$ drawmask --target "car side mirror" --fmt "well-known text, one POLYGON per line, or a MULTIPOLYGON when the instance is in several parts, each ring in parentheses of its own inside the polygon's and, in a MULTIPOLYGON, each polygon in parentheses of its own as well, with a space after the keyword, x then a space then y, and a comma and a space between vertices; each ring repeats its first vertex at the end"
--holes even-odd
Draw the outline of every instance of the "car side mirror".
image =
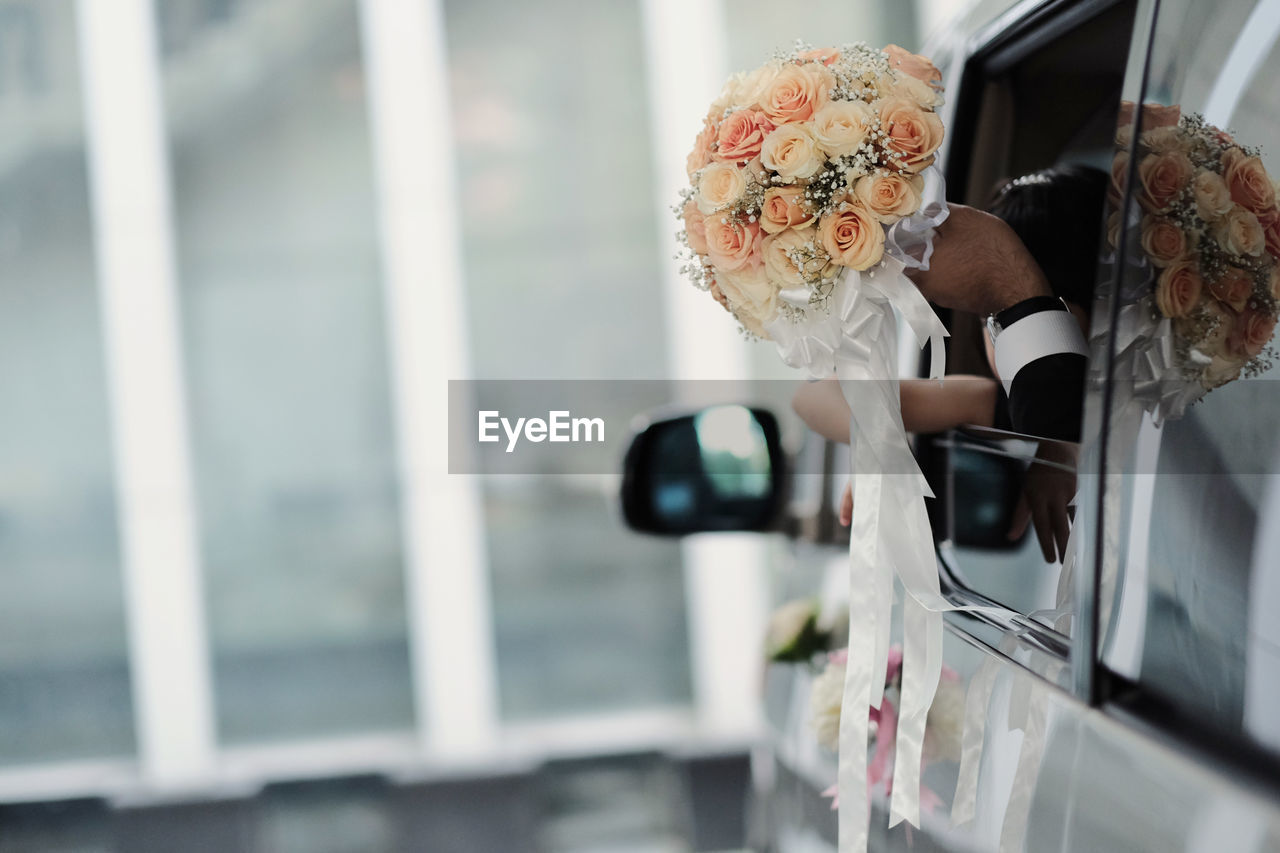
POLYGON ((714 531, 761 531, 770 529, 780 515, 784 502, 786 462, 776 418, 767 410, 738 405, 716 405, 693 412, 647 419, 638 426, 625 458, 621 500, 625 522, 633 529, 654 534, 675 535, 714 531))

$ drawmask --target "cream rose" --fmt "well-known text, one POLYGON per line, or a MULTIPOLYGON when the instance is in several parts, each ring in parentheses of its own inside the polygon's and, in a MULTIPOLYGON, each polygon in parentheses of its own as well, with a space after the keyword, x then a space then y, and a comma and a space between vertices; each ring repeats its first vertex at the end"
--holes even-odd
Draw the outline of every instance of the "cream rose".
POLYGON ((1227 351, 1227 342, 1233 327, 1235 313, 1215 301, 1208 299, 1192 317, 1175 320, 1173 326, 1175 333, 1192 342, 1195 349, 1205 356, 1212 358, 1225 355, 1227 351))
POLYGON ((886 91, 891 96, 903 97, 913 102, 922 108, 935 108, 944 104, 944 99, 940 93, 932 87, 919 79, 906 75, 898 75, 887 88, 881 84, 880 89, 882 96, 886 91))
POLYGON ((720 123, 717 133, 717 146, 711 157, 716 160, 744 163, 759 155, 764 138, 775 127, 762 112, 753 109, 735 111, 726 116, 720 123))
POLYGON ((717 284, 728 300, 734 314, 748 330, 760 337, 769 337, 762 327, 777 317, 777 288, 769 281, 764 268, 760 266, 722 273, 717 278, 717 284))
POLYGON ((813 116, 812 127, 813 136, 824 151, 833 157, 837 157, 852 154, 863 144, 870 128, 876 120, 875 111, 862 101, 833 101, 824 106, 813 116))
POLYGON ((845 201, 820 221, 819 232, 825 249, 835 263, 858 270, 864 270, 879 262, 883 254, 884 238, 884 229, 876 219, 861 203, 845 201))
POLYGON ((1186 138, 1176 126, 1165 126, 1146 130, 1141 134, 1140 141, 1151 153, 1166 153, 1176 151, 1186 152, 1189 147, 1186 138))
POLYGON ((1273 336, 1277 320, 1275 315, 1259 308, 1247 308, 1236 317, 1228 344, 1229 352, 1241 358, 1252 358, 1259 355, 1273 336))
POLYGON ((683 207, 682 214, 689 247, 695 252, 701 255, 707 254, 708 248, 706 236, 705 217, 691 198, 683 207))
POLYGON ((917 175, 909 179, 895 174, 871 175, 859 179, 854 188, 854 196, 882 223, 891 224, 916 212, 920 205, 924 179, 917 175))
POLYGON ((1172 318, 1186 317, 1199 302, 1203 286, 1201 278, 1192 259, 1182 258, 1166 267, 1157 280, 1156 295, 1157 307, 1164 316, 1172 318))
POLYGON ((730 163, 721 162, 710 165, 703 169, 699 177, 695 199, 700 210, 705 216, 730 206, 741 198, 747 187, 747 178, 742 170, 730 163))
POLYGON ((749 72, 738 72, 732 75, 721 90, 720 94, 711 106, 712 111, 721 114, 734 107, 754 106, 781 66, 776 63, 768 63, 749 72))
POLYGON ((883 50, 889 61, 890 66, 902 72, 935 88, 941 88, 942 74, 931 61, 924 57, 913 53, 895 44, 889 44, 883 50))
POLYGON ((1139 201, 1146 210, 1159 213, 1167 208, 1174 202, 1190 180, 1194 171, 1194 167, 1186 155, 1180 152, 1167 152, 1162 154, 1148 154, 1139 164, 1138 173, 1142 188, 1139 194, 1139 201))
POLYGON ((827 103, 835 79, 826 67, 816 63, 785 64, 763 90, 757 101, 759 106, 774 124, 780 125, 788 123, 806 121, 812 118, 815 112, 827 103))
POLYGON ((1265 251, 1265 233, 1256 215, 1237 204, 1220 219, 1213 228, 1213 236, 1226 251, 1239 256, 1259 256, 1265 251))
POLYGON ((1199 217, 1209 223, 1215 222, 1231 209, 1233 202, 1226 184, 1217 173, 1205 170, 1197 174, 1192 182, 1192 189, 1199 217))
POLYGON ((1254 282, 1252 274, 1247 271, 1235 266, 1228 266, 1218 279, 1210 285, 1209 290, 1214 297, 1237 312, 1245 308, 1252 294, 1254 282))
POLYGON ((880 110, 880 122, 882 131, 887 135, 887 147, 907 171, 918 173, 933 162, 935 153, 942 143, 944 132, 941 120, 935 112, 923 110, 907 99, 899 97, 892 97, 882 100, 880 110))
POLYGON ((1232 199, 1246 209, 1256 214, 1274 207, 1276 202, 1275 190, 1258 156, 1248 156, 1242 149, 1233 147, 1224 152, 1221 160, 1224 170, 1223 177, 1228 188, 1232 199))
POLYGON ((761 234, 757 223, 738 223, 725 216, 711 216, 706 219, 705 230, 709 258, 718 270, 717 279, 724 289, 723 275, 728 272, 737 271, 749 267, 758 267, 762 263, 759 253, 761 234))
POLYGON ((1210 363, 1203 371, 1201 381, 1202 386, 1211 390, 1226 384, 1238 378, 1244 365, 1245 360, 1224 355, 1213 356, 1210 363))
POLYGON ((714 280, 712 280, 708 289, 713 298, 727 310, 731 310, 727 298, 714 280))
POLYGON ((788 228, 801 226, 810 223, 814 217, 814 213, 805 209, 802 205, 803 189, 795 186, 771 187, 765 194, 760 215, 760 226, 767 234, 775 234, 788 228))
POLYGON ((828 279, 836 273, 835 266, 817 241, 815 229, 810 228, 790 229, 765 237, 761 246, 765 267, 771 279, 787 287, 799 286, 815 279, 828 279))
POLYGON ((825 155, 808 129, 801 125, 785 124, 778 127, 765 138, 761 151, 761 160, 765 166, 785 178, 808 178, 817 172, 825 161, 825 155))
POLYGON ((1142 223, 1141 246, 1156 267, 1165 267, 1183 255, 1186 250, 1186 237, 1182 229, 1174 222, 1163 217, 1145 216, 1142 223))

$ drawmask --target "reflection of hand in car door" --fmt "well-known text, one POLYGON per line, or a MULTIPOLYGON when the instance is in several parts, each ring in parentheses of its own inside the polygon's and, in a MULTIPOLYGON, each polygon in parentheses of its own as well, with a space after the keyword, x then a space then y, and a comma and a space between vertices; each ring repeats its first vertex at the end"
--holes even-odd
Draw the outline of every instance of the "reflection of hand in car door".
POLYGON ((1076 468, 1078 448, 1075 444, 1042 440, 1036 454, 1036 458, 1027 470, 1025 485, 1007 537, 1014 542, 1023 535, 1029 522, 1033 522, 1045 562, 1065 561, 1067 542, 1073 513, 1070 504, 1076 493, 1076 468))

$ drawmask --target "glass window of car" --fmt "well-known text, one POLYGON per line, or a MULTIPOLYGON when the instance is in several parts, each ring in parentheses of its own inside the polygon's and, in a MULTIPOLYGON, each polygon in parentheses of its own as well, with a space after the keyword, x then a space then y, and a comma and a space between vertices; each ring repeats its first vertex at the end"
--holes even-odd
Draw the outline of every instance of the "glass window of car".
MULTIPOLYGON (((1267 360, 1263 370, 1215 389, 1180 416, 1156 425, 1122 358, 1117 358, 1109 442, 1099 600, 1101 661, 1114 683, 1131 685, 1135 700, 1158 706, 1162 720, 1185 720, 1197 731, 1253 738, 1279 751, 1280 630, 1274 614, 1280 599, 1276 530, 1280 528, 1280 480, 1275 474, 1279 446, 1275 426, 1280 414, 1280 377, 1267 360)), ((1280 91, 1273 83, 1280 71, 1280 20, 1271 4, 1244 0, 1207 5, 1187 0, 1167 0, 1158 5, 1143 101, 1178 107, 1182 116, 1198 113, 1213 126, 1229 130, 1240 145, 1261 147, 1259 155, 1270 177, 1280 177, 1280 156, 1271 146, 1280 131, 1280 91)), ((1140 212, 1132 192, 1123 220, 1131 224, 1124 240, 1130 254, 1138 250, 1140 212)), ((1151 287, 1150 272, 1130 265, 1119 289, 1151 287)))

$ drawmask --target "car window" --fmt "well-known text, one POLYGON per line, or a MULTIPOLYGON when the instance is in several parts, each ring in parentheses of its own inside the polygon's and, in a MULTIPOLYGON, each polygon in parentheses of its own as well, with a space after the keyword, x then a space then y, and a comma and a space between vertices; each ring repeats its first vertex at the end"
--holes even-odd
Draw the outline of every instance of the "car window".
MULTIPOLYGON (((1036 245, 1028 245, 1052 281, 1068 281, 1079 290, 1081 307, 1089 305, 1096 270, 1097 242, 1105 210, 1105 174, 1112 152, 1116 117, 1132 31, 1135 3, 1079 4, 1061 15, 1037 18, 1002 41, 986 47, 967 61, 955 110, 946 170, 950 200, 985 209, 998 208, 1010 192, 1019 192, 1049 167, 1077 169, 1090 188, 1071 227, 1090 237, 1050 248, 1058 258, 1070 254, 1077 272, 1057 274, 1049 270, 1056 262, 1036 245)), ((1005 540, 973 535, 972 526, 984 524, 983 514, 996 506, 991 490, 1008 488, 974 472, 991 466, 979 460, 992 456, 1017 460, 1035 476, 1074 465, 1074 448, 1067 447, 1046 460, 1045 443, 1015 439, 978 438, 962 433, 923 440, 921 452, 936 486, 943 485, 934 521, 941 540, 944 567, 959 585, 1023 614, 1042 614, 1060 607, 1060 563, 1046 561, 1033 524, 1024 525, 1021 533, 1010 523, 1005 540), (964 544, 985 539, 986 547, 964 544)), ((991 376, 983 318, 952 311, 945 318, 949 325, 948 371, 991 376)), ((1066 474, 1064 507, 1075 487, 1066 474)), ((1026 482, 1020 478, 1013 486, 1020 494, 1026 482)), ((1047 617, 1041 622, 1058 624, 1057 618, 1047 617)), ((1069 632, 1070 621, 1058 625, 1069 632)), ((1065 215, 1050 209, 1047 216, 1065 215)))
MULTIPOLYGON (((1280 176, 1280 153, 1271 146, 1280 131, 1280 93, 1273 83, 1280 71, 1280 20, 1271 4, 1242 1, 1208 5, 1186 0, 1159 3, 1144 98, 1133 133, 1143 134, 1132 155, 1138 166, 1127 207, 1116 221, 1126 225, 1123 244, 1129 256, 1118 291, 1112 381, 1114 390, 1107 464, 1099 616, 1101 662, 1110 673, 1139 687, 1137 694, 1160 705, 1162 716, 1192 720, 1198 730, 1246 736, 1280 749, 1273 696, 1280 672, 1280 635, 1274 615, 1280 578, 1275 563, 1280 506, 1275 464, 1280 446, 1275 427, 1280 413, 1280 374, 1274 367, 1275 343, 1239 369, 1252 339, 1259 346, 1271 336, 1266 316, 1275 317, 1275 278, 1265 279, 1280 246, 1272 178, 1280 176), (1145 360, 1153 350, 1131 343, 1125 314, 1155 322, 1182 311, 1170 304, 1141 316, 1139 295, 1154 291, 1158 302, 1164 274, 1155 275, 1151 231, 1166 215, 1142 203, 1152 145, 1159 146, 1160 128, 1181 115, 1184 124, 1199 114, 1213 133, 1229 131, 1242 163, 1254 152, 1269 178, 1258 182, 1259 198, 1244 192, 1242 172, 1226 174, 1232 216, 1238 206, 1260 225, 1259 252, 1227 257, 1222 274, 1205 256, 1209 236, 1187 249, 1203 276, 1203 298, 1193 313, 1172 319, 1172 345, 1199 332, 1191 327, 1204 310, 1219 317, 1220 341, 1202 346, 1209 356, 1201 386, 1232 379, 1181 410, 1169 397, 1192 383, 1174 378, 1154 386, 1141 380, 1133 354, 1145 360), (1226 291, 1227 272, 1241 259, 1261 277, 1239 301, 1226 291)), ((1186 227, 1217 234, 1199 218, 1186 227)))

